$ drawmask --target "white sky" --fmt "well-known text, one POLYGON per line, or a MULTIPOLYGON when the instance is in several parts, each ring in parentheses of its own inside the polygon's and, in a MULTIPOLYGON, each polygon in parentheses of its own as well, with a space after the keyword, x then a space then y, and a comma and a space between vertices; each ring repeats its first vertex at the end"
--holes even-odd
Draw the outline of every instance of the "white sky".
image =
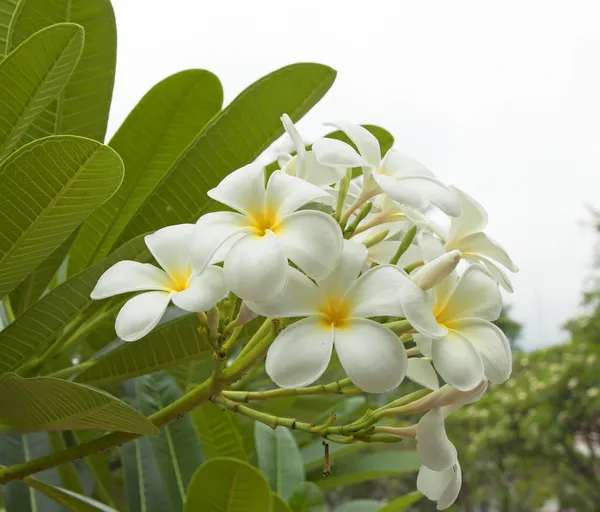
POLYGON ((600 206, 600 3, 593 1, 496 1, 304 0, 300 1, 269 0, 204 2, 197 0, 113 0, 119 33, 118 68, 110 131, 114 131, 150 86, 172 73, 188 68, 205 68, 220 76, 228 103, 247 85, 276 68, 298 61, 322 62, 338 70, 337 81, 319 105, 298 124, 306 139, 324 133, 321 122, 340 119, 381 125, 394 134, 398 149, 427 165, 441 180, 463 188, 483 204, 491 217, 487 232, 503 244, 522 270, 513 279, 515 294, 507 298, 515 317, 525 325, 523 344, 528 349, 564 340, 560 325, 577 312, 581 292, 592 263, 593 232, 582 225, 589 220, 586 206, 600 206))

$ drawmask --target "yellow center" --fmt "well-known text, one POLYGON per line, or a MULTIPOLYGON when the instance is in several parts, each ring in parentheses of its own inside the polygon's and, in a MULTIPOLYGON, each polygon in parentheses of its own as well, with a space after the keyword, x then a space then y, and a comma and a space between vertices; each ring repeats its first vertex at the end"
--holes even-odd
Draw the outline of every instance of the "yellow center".
POLYGON ((250 231, 259 237, 265 236, 266 232, 269 230, 276 234, 279 230, 278 224, 280 220, 276 212, 267 207, 264 210, 250 216, 249 219, 251 223, 250 226, 250 231))
POLYGON ((185 290, 188 288, 190 279, 192 275, 192 271, 191 266, 180 272, 174 273, 170 273, 169 276, 170 277, 169 288, 174 292, 180 292, 185 290))
POLYGON ((338 329, 346 327, 349 323, 350 305, 348 301, 341 298, 333 297, 329 297, 318 310, 323 315, 322 322, 325 328, 329 329, 333 326, 338 329))

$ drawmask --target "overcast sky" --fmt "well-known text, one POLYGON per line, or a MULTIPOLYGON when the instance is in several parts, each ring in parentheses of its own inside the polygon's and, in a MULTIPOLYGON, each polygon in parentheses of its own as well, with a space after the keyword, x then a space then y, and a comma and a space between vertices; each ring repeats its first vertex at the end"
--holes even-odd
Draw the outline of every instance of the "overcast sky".
POLYGON ((577 312, 581 292, 592 265, 594 234, 585 224, 589 219, 587 206, 600 206, 600 3, 593 1, 400 1, 268 0, 204 2, 196 0, 113 0, 119 33, 118 68, 110 131, 114 131, 150 86, 174 72, 189 68, 205 68, 221 78, 227 103, 247 85, 276 68, 298 61, 322 62, 338 69, 337 81, 323 100, 298 125, 306 139, 324 133, 321 122, 340 119, 380 125, 394 134, 398 149, 427 165, 442 181, 459 186, 479 200, 490 214, 488 233, 503 244, 522 271, 513 278, 515 293, 507 298, 515 317, 526 326, 522 343, 528 349, 555 343, 566 337, 559 326, 577 312))

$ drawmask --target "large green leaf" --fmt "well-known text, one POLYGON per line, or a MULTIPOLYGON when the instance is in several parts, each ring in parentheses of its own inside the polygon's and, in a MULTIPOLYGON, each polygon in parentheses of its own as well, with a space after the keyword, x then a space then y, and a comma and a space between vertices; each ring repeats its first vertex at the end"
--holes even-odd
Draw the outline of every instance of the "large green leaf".
POLYGON ((226 108, 211 121, 177 161, 161 183, 157 186, 138 211, 122 234, 121 242, 143 233, 168 225, 186 222, 195 222, 199 216, 214 207, 215 203, 207 200, 206 192, 217 184, 229 173, 253 160, 283 133, 280 117, 286 111, 294 121, 300 119, 329 89, 335 77, 335 71, 327 66, 307 63, 301 63, 288 66, 275 71, 249 86, 226 108))
POLYGON ((57 100, 36 121, 26 135, 29 140, 55 134, 67 134, 78 135, 100 141, 104 141, 114 82, 116 59, 116 27, 113 9, 109 0, 21 0, 15 13, 8 38, 8 48, 13 49, 32 34, 49 25, 62 22, 70 22, 80 24, 85 29, 85 44, 81 58, 67 86, 57 100))
POLYGON ((109 394, 91 387, 64 380, 47 377, 39 377, 24 379, 13 373, 8 373, 0 376, 0 430, 7 432, 16 432, 21 433, 39 431, 100 429, 127 432, 143 435, 157 434, 158 430, 151 422, 128 405, 109 394))
MULTIPOLYGON (((76 467, 73 462, 68 462, 57 467, 60 477, 61 483, 61 487, 80 494, 84 492, 76 467)), ((63 432, 57 431, 48 431, 48 437, 53 453, 59 453, 66 449, 66 445, 63 436, 63 432)))
MULTIPOLYGON (((185 416, 164 426, 161 430, 159 435, 151 438, 150 443, 153 455, 168 497, 175 511, 182 510, 188 484, 192 476, 203 460, 200 445, 190 417, 185 416)), ((134 384, 137 404, 141 412, 147 416, 156 412, 181 397, 181 392, 168 374, 161 372, 136 379, 134 384)))
POLYGON ((60 136, 41 139, 18 150, 0 165, 0 223, 3 227, 3 236, 0 240, 0 296, 7 294, 23 281, 27 275, 48 257, 96 207, 113 194, 122 180, 123 166, 121 159, 114 150, 95 141, 73 136, 60 136))
POLYGON ((410 472, 417 472, 421 464, 416 452, 409 451, 387 450, 385 451, 357 456, 350 459, 345 458, 342 463, 334 465, 331 472, 331 476, 321 479, 316 482, 319 487, 325 490, 348 485, 355 484, 410 472))
POLYGON ((79 59, 84 45, 83 29, 78 25, 70 23, 61 23, 44 29, 32 35, 4 59, 0 63, 0 160, 4 159, 18 146, 21 139, 33 122, 52 102, 61 92, 71 77, 79 59))
POLYGON ((401 512, 408 509, 412 505, 424 497, 419 491, 414 491, 396 499, 390 502, 379 511, 382 512, 401 512))
POLYGON ((289 505, 293 512, 326 512, 325 501, 325 497, 322 490, 313 482, 304 482, 295 488, 289 500, 289 505))
POLYGON ((16 369, 54 338, 67 325, 74 315, 92 303, 90 295, 99 277, 111 266, 118 261, 127 259, 144 261, 148 259, 148 253, 142 236, 131 241, 112 253, 108 258, 73 277, 50 292, 31 307, 14 322, 0 332, 0 374, 16 369))
POLYGON ((193 421, 201 443, 203 451, 207 459, 211 459, 219 457, 230 457, 242 460, 248 460, 244 447, 235 416, 228 411, 224 411, 214 404, 210 402, 206 402, 198 407, 191 413, 193 421))
POLYGON ((18 0, 0 0, 0 60, 4 57, 5 53, 7 37, 10 23, 13 13, 17 5, 18 0))
MULTIPOLYGON (((172 166, 180 154, 199 133, 209 120, 221 109, 223 98, 222 87, 217 77, 206 70, 187 70, 168 77, 150 90, 130 114, 109 144, 120 154, 127 170, 122 184, 117 193, 92 214, 82 226, 69 259, 69 273, 73 274, 106 256, 129 221, 172 166)), ((197 197, 197 201, 203 201, 204 197, 197 197)))
POLYGON ((243 461, 230 458, 218 458, 207 461, 196 471, 189 485, 184 512, 249 512, 268 511, 270 507, 271 496, 267 482, 258 470, 243 461))
POLYGON ((256 421, 254 432, 258 463, 260 469, 267 479, 272 490, 288 500, 295 488, 305 480, 304 468, 302 458, 294 437, 289 429, 282 427, 274 429, 256 421))
POLYGON ((270 512, 291 512, 291 511, 287 503, 283 499, 282 497, 275 493, 271 493, 271 505, 270 512))
POLYGON ((26 483, 28 485, 64 507, 68 510, 74 512, 119 512, 114 509, 102 503, 81 494, 62 488, 47 484, 32 477, 26 477, 26 483))
POLYGON ((186 315, 162 326, 135 343, 126 343, 98 358, 96 363, 76 377, 75 381, 97 385, 103 385, 158 371, 190 360, 208 357, 212 352, 202 338, 197 329, 199 321, 196 315, 186 315))

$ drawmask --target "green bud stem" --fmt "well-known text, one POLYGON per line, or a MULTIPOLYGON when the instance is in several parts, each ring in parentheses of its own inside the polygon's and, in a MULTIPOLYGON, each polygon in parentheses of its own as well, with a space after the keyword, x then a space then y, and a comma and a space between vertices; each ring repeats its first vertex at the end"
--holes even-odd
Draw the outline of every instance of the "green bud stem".
POLYGON ((415 269, 424 265, 424 261, 420 260, 422 261, 417 261, 405 267, 404 270, 407 274, 410 274, 415 269))
POLYGON ((301 388, 289 389, 279 388, 271 390, 254 392, 236 391, 230 391, 226 390, 222 392, 223 396, 231 400, 239 402, 247 402, 257 400, 263 400, 275 398, 294 396, 316 395, 323 394, 334 394, 349 395, 362 393, 362 390, 355 387, 344 389, 343 388, 352 384, 349 378, 347 378, 339 381, 324 385, 320 385, 301 388))
POLYGON ((346 234, 353 234, 359 225, 365 218, 370 212, 373 207, 373 203, 366 203, 361 209, 354 220, 350 225, 345 231, 346 234))
POLYGON ((337 201, 336 208, 334 215, 334 220, 335 218, 339 223, 341 218, 343 208, 348 191, 352 176, 352 170, 348 169, 344 178, 340 181, 337 201))
POLYGON ((415 237, 417 230, 417 226, 413 225, 407 232, 404 236, 396 252, 390 261, 390 264, 395 265, 397 264, 400 258, 408 249, 412 243, 415 237))
POLYGON ((389 233, 389 230, 385 230, 381 231, 372 236, 362 243, 366 246, 365 247, 369 248, 379 243, 385 239, 389 233))

